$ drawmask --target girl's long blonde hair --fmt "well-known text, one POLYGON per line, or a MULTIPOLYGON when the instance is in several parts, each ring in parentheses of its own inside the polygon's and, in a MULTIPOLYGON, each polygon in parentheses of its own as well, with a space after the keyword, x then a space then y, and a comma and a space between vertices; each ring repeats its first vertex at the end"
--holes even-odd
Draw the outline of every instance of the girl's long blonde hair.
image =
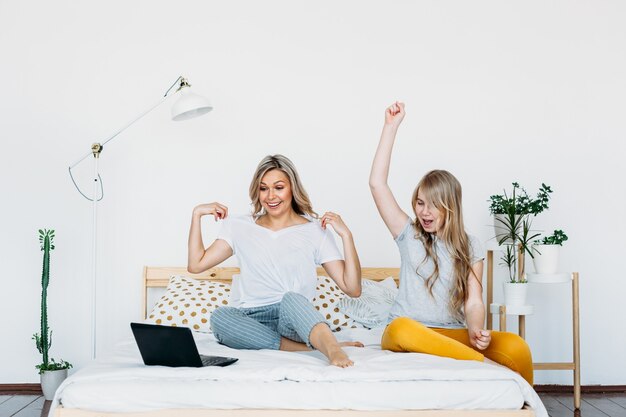
POLYGON ((302 184, 293 162, 283 155, 277 154, 275 155, 269 155, 262 159, 256 169, 249 187, 249 194, 253 207, 253 216, 265 214, 265 211, 261 204, 259 197, 260 189, 260 184, 264 175, 271 170, 278 169, 285 173, 289 179, 292 193, 292 201, 291 205, 294 211, 299 215, 308 215, 314 218, 319 218, 318 214, 313 209, 309 197, 302 184))
MULTIPOLYGON (((468 296, 468 281, 470 274, 473 274, 470 255, 470 242, 464 227, 462 208, 462 189, 458 180, 450 172, 443 170, 433 170, 424 175, 418 184, 412 196, 412 205, 416 218, 413 224, 416 233, 415 237, 424 243, 426 255, 422 264, 430 258, 434 263, 434 272, 427 278, 425 283, 432 297, 432 289, 439 276, 439 265, 434 244, 435 242, 435 235, 425 231, 417 218, 416 205, 418 196, 418 192, 443 214, 443 224, 437 233, 436 237, 445 243, 453 262, 453 280, 448 307, 451 314, 459 319, 463 319, 463 306, 468 296)), ((480 283, 480 278, 476 278, 480 283)))

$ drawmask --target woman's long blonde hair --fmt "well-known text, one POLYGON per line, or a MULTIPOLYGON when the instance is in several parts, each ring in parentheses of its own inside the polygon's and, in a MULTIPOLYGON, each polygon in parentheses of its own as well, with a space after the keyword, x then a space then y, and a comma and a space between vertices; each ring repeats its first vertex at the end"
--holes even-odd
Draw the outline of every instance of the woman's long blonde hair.
POLYGON ((314 218, 319 218, 318 214, 313 209, 309 197, 302 184, 293 162, 283 155, 277 154, 275 155, 269 155, 262 159, 256 169, 249 188, 249 194, 253 207, 253 216, 265 214, 265 211, 261 204, 259 197, 260 189, 260 184, 264 175, 271 170, 278 169, 285 173, 289 179, 292 193, 292 201, 291 205, 294 211, 299 215, 308 215, 314 218))
MULTIPOLYGON (((448 307, 451 314, 457 318, 463 318, 463 306, 468 296, 468 277, 473 273, 470 256, 470 242, 464 227, 462 208, 462 189, 458 180, 450 172, 443 170, 433 170, 424 175, 418 184, 412 196, 412 205, 416 218, 413 225, 416 233, 415 237, 424 243, 426 254, 425 263, 429 257, 434 263, 434 272, 427 278, 425 283, 432 297, 432 289, 439 276, 439 265, 434 245, 435 235, 425 231, 417 218, 416 205, 419 193, 443 214, 443 224, 437 233, 436 237, 445 243, 453 262, 453 280, 448 307)), ((480 278, 476 278, 480 283, 480 278)))

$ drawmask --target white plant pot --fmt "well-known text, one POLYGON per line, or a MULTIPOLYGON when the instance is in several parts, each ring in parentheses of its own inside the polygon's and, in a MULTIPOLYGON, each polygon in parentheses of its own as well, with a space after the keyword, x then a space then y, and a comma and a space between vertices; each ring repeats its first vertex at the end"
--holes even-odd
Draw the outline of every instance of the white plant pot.
POLYGON ((526 298, 528 285, 525 283, 516 283, 507 282, 503 283, 504 297, 504 304, 508 306, 522 306, 526 305, 526 298))
POLYGON ((560 245, 533 245, 533 262, 536 274, 554 274, 558 272, 558 266, 560 249, 560 245))
POLYGON ((56 391, 63 381, 67 378, 68 370, 63 368, 62 370, 44 371, 40 376, 41 385, 45 400, 49 401, 53 400, 56 391))
MULTIPOLYGON (((507 227, 506 223, 508 223, 508 216, 504 214, 494 214, 494 228, 496 241, 499 245, 502 238, 510 236, 510 227, 507 227)), ((511 238, 509 237, 502 244, 511 244, 512 242, 511 238)), ((519 222, 520 215, 515 215, 515 222, 519 222)), ((519 232, 520 227, 516 228, 519 232)))

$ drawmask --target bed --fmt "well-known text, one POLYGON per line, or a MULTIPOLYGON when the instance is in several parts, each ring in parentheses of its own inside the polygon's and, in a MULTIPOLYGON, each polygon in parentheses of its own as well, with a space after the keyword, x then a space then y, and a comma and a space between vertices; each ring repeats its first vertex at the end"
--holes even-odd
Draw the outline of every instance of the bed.
MULTIPOLYGON (((282 416, 293 415, 305 417, 370 416, 424 417, 437 416, 465 417, 478 416, 521 417, 547 417, 547 412, 534 390, 518 375, 502 367, 471 361, 462 361, 415 353, 397 353, 381 350, 379 343, 383 328, 368 329, 354 328, 335 333, 340 340, 361 340, 365 348, 350 347, 345 350, 355 362, 355 367, 343 369, 330 366, 320 352, 238 351, 219 344, 210 333, 193 332, 200 353, 239 357, 239 361, 230 367, 185 368, 147 367, 143 365, 137 348, 131 337, 119 343, 113 356, 93 363, 74 373, 59 387, 51 406, 50 417, 156 417, 167 416, 212 417, 282 416)), ((142 317, 146 318, 150 288, 166 288, 171 276, 186 275, 195 279, 227 283, 238 273, 238 268, 214 268, 201 274, 190 274, 183 268, 144 267, 142 317)), ((379 281, 391 276, 397 279, 398 268, 363 268, 363 278, 379 281)), ((326 275, 321 267, 317 274, 326 275)))

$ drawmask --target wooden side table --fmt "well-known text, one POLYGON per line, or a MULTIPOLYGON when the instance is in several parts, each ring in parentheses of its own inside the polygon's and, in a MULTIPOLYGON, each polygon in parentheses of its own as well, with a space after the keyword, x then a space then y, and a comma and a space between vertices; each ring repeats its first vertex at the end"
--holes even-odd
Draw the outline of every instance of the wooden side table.
POLYGON ((518 316, 518 332, 519 336, 525 339, 525 316, 533 314, 534 309, 532 305, 516 306, 508 306, 503 304, 493 303, 490 306, 490 315, 497 314, 499 315, 499 331, 506 331, 506 319, 507 315, 518 316))
MULTIPOLYGON (((579 273, 574 271, 571 275, 572 311, 573 341, 572 340, 573 358, 572 362, 557 362, 533 363, 534 370, 566 370, 573 371, 574 403, 575 408, 579 410, 581 403, 580 364, 580 331, 579 308, 579 273)), ((506 331, 506 315, 518 315, 519 319, 519 335, 525 339, 525 316, 533 312, 532 306, 506 306, 501 304, 493 303, 493 290, 494 250, 491 249, 487 251, 487 305, 489 310, 487 316, 487 330, 493 330, 493 318, 492 314, 499 314, 500 331, 506 331)), ((545 285, 545 282, 537 282, 536 285, 545 285)))

